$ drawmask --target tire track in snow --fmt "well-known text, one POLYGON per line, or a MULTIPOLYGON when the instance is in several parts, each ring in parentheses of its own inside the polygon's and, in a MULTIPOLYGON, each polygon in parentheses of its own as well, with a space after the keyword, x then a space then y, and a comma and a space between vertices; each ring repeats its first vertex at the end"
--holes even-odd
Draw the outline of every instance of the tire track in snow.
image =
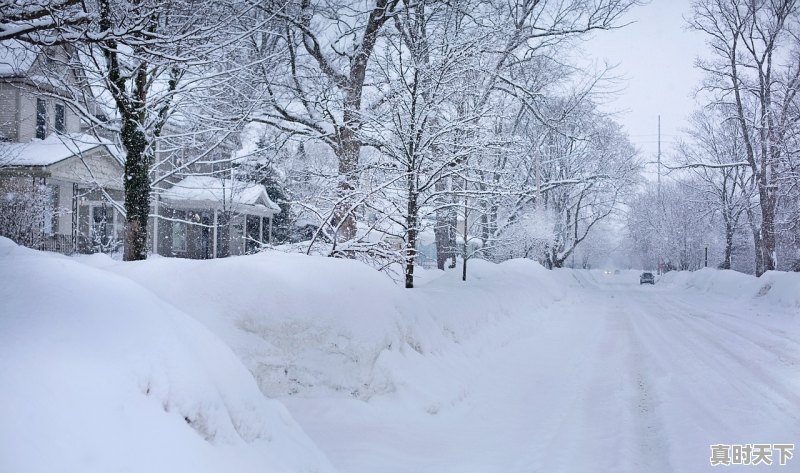
MULTIPOLYGON (((698 350, 702 349, 709 354, 708 348, 714 347, 717 351, 712 355, 716 362, 716 366, 727 365, 726 369, 731 373, 731 378, 742 380, 749 375, 750 379, 743 384, 765 400, 769 400, 784 415, 796 422, 800 422, 796 410, 800 403, 800 396, 796 392, 797 386, 788 386, 783 372, 772 368, 771 362, 776 361, 782 365, 794 368, 795 379, 800 373, 794 362, 781 361, 789 359, 786 355, 734 330, 725 327, 706 317, 691 314, 686 316, 674 316, 673 320, 682 326, 685 332, 701 335, 701 339, 695 335, 692 342, 698 350), (744 346, 754 347, 761 356, 757 357, 755 353, 749 351, 750 357, 746 357, 730 347, 742 348, 744 346), (726 343, 721 342, 722 334, 720 328, 726 337, 726 343)), ((758 330, 750 330, 747 335, 755 334, 758 330)))
POLYGON ((787 383, 787 379, 798 379, 798 370, 781 365, 779 369, 765 370, 765 364, 770 360, 777 360, 780 352, 748 339, 749 333, 739 333, 733 330, 719 330, 706 307, 709 303, 691 305, 694 316, 687 316, 680 307, 685 304, 680 293, 640 295, 633 291, 627 299, 637 311, 626 311, 634 334, 639 341, 641 356, 664 405, 666 437, 672 440, 671 459, 677 471, 705 471, 708 467, 708 447, 709 443, 769 441, 758 436, 784 437, 786 432, 794 432, 790 437, 796 438, 798 422, 796 412, 800 402, 793 389, 787 383))
POLYGON ((642 317, 641 308, 630 304, 627 295, 618 294, 619 299, 625 300, 626 304, 618 304, 618 312, 613 316, 619 319, 628 347, 628 353, 622 367, 627 374, 627 383, 630 390, 627 415, 630 425, 625 435, 631 453, 626 470, 631 471, 666 472, 673 471, 670 461, 670 445, 664 426, 660 407, 661 400, 657 391, 654 387, 651 373, 664 371, 660 361, 649 356, 645 346, 646 338, 633 321, 642 317))

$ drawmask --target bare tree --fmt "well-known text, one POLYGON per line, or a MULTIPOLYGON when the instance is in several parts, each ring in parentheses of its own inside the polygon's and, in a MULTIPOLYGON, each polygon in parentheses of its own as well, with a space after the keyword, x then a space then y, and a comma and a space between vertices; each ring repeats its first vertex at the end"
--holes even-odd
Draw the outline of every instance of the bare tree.
POLYGON ((757 187, 760 216, 756 275, 776 268, 776 211, 780 194, 781 175, 788 150, 785 145, 791 134, 796 132, 797 114, 793 112, 800 80, 800 62, 794 52, 798 46, 797 27, 797 0, 758 0, 743 2, 732 0, 699 0, 694 3, 692 27, 706 34, 714 56, 711 60, 698 62, 707 75, 704 86, 718 103, 731 105, 740 128, 747 161, 757 187))
POLYGON ((76 32, 75 27, 88 24, 93 18, 92 14, 83 9, 81 0, 0 0, 0 40, 17 39, 24 41, 50 45, 65 42, 74 41, 80 38, 87 39, 81 32, 76 32))
POLYGON ((349 240, 356 236, 356 218, 355 211, 358 206, 355 192, 358 186, 360 156, 363 143, 360 133, 362 124, 363 98, 370 60, 386 24, 396 12, 399 0, 378 0, 369 6, 347 2, 317 2, 302 0, 276 10, 276 15, 284 22, 282 40, 287 51, 283 65, 284 79, 265 69, 260 81, 265 86, 266 106, 252 118, 290 133, 319 139, 330 147, 337 159, 339 195, 332 221, 336 239, 349 240))
POLYGON ((441 181, 455 174, 458 163, 476 150, 477 141, 464 142, 458 139, 475 127, 474 117, 463 114, 461 104, 466 100, 470 86, 466 81, 475 67, 475 38, 463 37, 457 27, 461 12, 442 2, 404 2, 402 10, 395 15, 394 27, 387 30, 386 47, 376 52, 374 77, 379 87, 393 92, 388 94, 365 125, 365 132, 381 157, 372 173, 382 177, 380 200, 388 204, 389 220, 400 228, 404 247, 405 287, 413 288, 418 239, 438 209, 436 188, 441 181))
POLYGON ((158 147, 168 133, 174 150, 178 141, 205 141, 207 146, 195 159, 172 168, 170 172, 180 172, 199 160, 209 160, 214 140, 196 139, 211 129, 218 135, 229 136, 233 131, 221 131, 220 122, 211 119, 216 113, 207 109, 206 102, 219 103, 213 100, 229 71, 220 68, 225 52, 249 33, 242 30, 238 19, 254 9, 250 4, 239 2, 128 0, 93 0, 80 3, 83 13, 92 20, 71 30, 78 39, 64 48, 66 55, 52 55, 46 74, 47 86, 40 91, 66 101, 96 135, 114 138, 124 150, 124 167, 125 260, 145 259, 147 255, 147 231, 152 185, 166 178, 166 174, 152 175, 155 168, 166 169, 159 158, 163 156, 158 147))
POLYGON ((724 269, 731 269, 735 237, 747 212, 757 204, 753 196, 754 186, 740 127, 737 121, 730 119, 717 107, 693 114, 689 131, 690 142, 681 143, 678 148, 678 168, 691 170, 700 186, 699 193, 706 198, 709 207, 720 216, 724 227, 724 239, 725 243, 723 261, 719 266, 724 269))

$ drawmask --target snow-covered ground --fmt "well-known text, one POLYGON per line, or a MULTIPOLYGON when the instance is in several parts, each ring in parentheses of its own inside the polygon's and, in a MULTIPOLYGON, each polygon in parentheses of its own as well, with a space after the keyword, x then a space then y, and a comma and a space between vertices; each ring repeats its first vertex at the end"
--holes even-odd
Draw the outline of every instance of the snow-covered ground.
MULTIPOLYGON (((471 262, 469 282, 461 282, 459 273, 423 272, 419 287, 409 292, 357 262, 273 253, 203 262, 160 258, 138 263, 120 263, 99 255, 69 258, 22 249, 0 238, 0 466, 0 471, 193 471, 490 472, 708 471, 711 443, 800 443, 800 274, 770 273, 759 279, 734 273, 709 270, 665 275, 653 286, 639 286, 636 271, 605 276, 601 271, 547 271, 530 261, 471 262)), ((799 467, 799 458, 785 468, 799 467)))

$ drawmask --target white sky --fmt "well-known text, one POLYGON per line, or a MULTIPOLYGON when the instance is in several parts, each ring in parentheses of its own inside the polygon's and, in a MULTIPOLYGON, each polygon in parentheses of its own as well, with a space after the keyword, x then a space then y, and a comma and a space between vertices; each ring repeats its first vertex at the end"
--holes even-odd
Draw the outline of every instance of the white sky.
POLYGON ((672 143, 678 138, 686 124, 686 119, 696 107, 694 93, 703 75, 694 66, 695 59, 705 51, 705 38, 697 32, 687 30, 684 18, 690 15, 690 0, 653 0, 646 5, 635 7, 623 21, 634 23, 618 30, 599 33, 585 44, 586 54, 598 60, 618 65, 615 74, 623 77, 620 95, 609 102, 606 108, 621 112, 617 118, 626 128, 632 141, 642 152, 642 157, 647 161, 655 160, 657 145, 657 116, 661 114, 662 156, 670 151, 672 143))

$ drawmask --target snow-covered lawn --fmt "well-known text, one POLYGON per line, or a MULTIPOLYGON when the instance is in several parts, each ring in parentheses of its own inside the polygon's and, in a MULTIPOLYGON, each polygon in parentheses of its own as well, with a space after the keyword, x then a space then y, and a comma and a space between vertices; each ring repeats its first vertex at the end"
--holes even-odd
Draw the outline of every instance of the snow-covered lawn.
MULTIPOLYGON (((511 261, 498 265, 474 261, 466 284, 454 273, 423 272, 419 287, 409 292, 357 262, 274 253, 201 262, 159 258, 139 263, 120 263, 99 255, 69 258, 25 249, 0 240, 0 472, 237 471, 438 472, 490 472, 709 471, 710 443, 800 443, 800 274, 770 273, 760 279, 712 270, 663 276, 655 286, 639 286, 636 271, 607 276, 598 271, 547 271, 530 261, 511 261)), ((800 467, 797 458, 784 471, 800 467)))

